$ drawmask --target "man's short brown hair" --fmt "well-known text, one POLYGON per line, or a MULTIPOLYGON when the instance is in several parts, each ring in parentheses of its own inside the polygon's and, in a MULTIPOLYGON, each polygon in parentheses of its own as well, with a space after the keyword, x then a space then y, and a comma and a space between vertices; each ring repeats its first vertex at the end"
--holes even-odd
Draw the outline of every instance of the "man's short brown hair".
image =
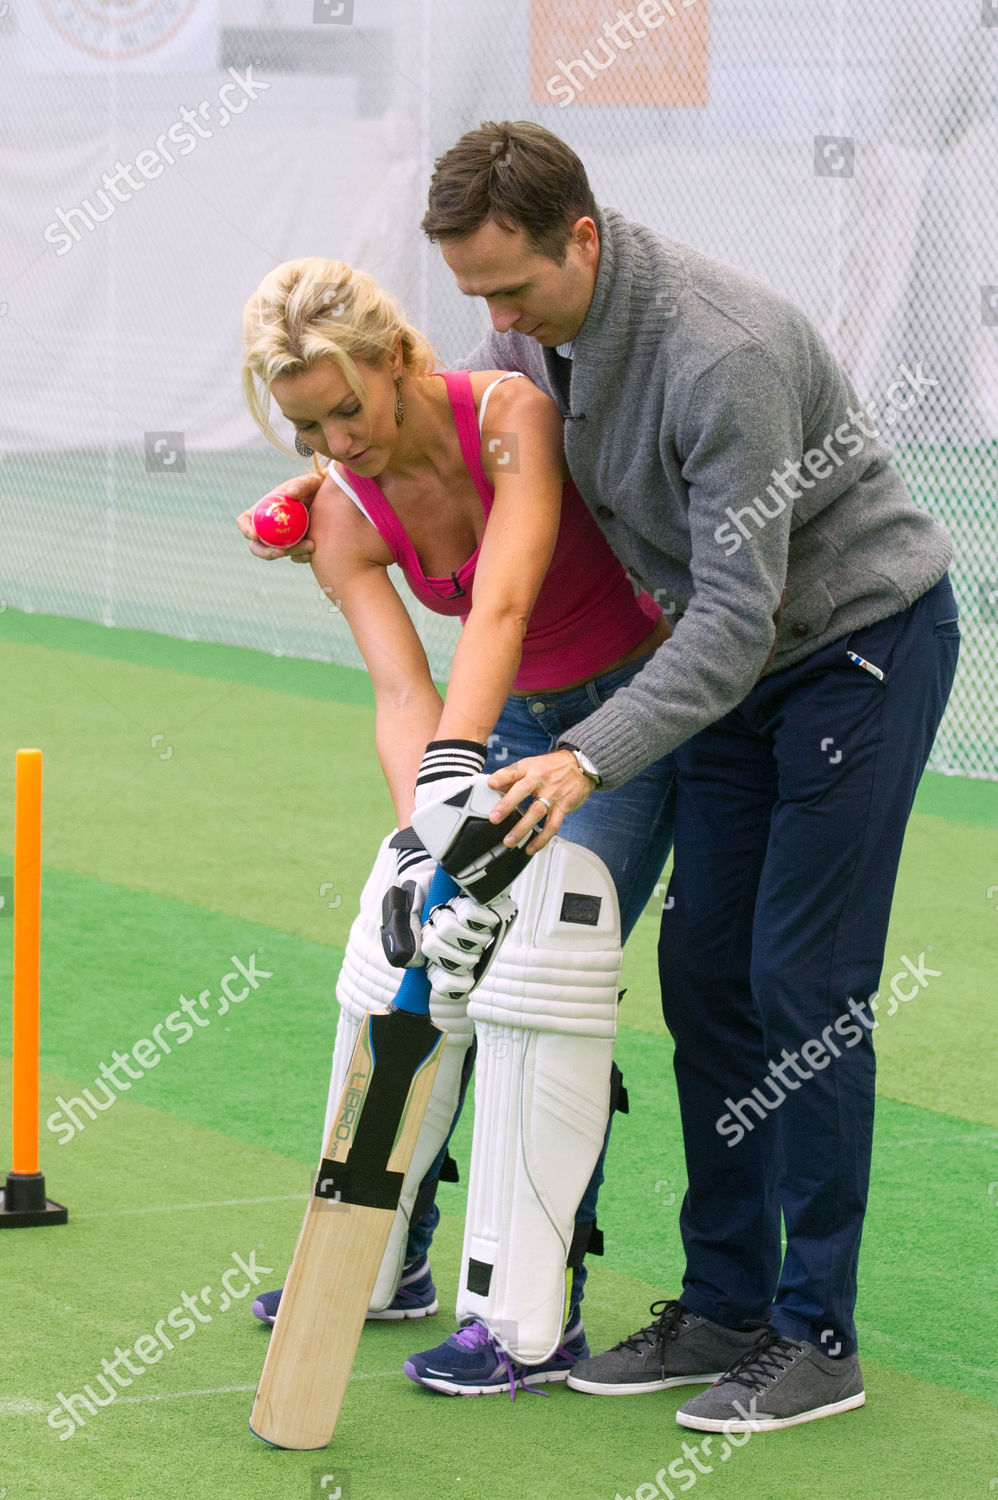
POLYGON ((490 220, 509 231, 523 229, 533 249, 562 265, 572 226, 581 216, 596 218, 597 208, 583 163, 571 148, 553 133, 530 121, 504 122, 486 122, 469 132, 436 161, 422 228, 431 241, 468 237, 490 220))

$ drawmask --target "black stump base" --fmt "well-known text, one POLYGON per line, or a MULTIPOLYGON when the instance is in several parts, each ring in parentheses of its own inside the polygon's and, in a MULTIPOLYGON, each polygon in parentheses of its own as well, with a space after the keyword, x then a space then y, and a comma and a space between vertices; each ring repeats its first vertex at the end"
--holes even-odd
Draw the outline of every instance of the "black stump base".
POLYGON ((65 1224, 68 1220, 68 1208, 47 1198, 43 1173, 25 1174, 12 1172, 7 1175, 5 1189, 0 1189, 0 1229, 7 1227, 27 1227, 50 1224, 65 1224))

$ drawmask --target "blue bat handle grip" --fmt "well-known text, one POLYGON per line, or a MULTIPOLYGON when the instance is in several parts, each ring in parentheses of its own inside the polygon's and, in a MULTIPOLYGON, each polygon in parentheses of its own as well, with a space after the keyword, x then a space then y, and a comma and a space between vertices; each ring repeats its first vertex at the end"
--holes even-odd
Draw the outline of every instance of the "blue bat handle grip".
MULTIPOLYGON (((430 986, 425 967, 406 969, 393 1004, 396 1009, 418 1014, 429 1014, 430 986)), ((420 919, 424 921, 434 907, 444 903, 460 892, 460 888, 439 864, 429 888, 420 919)))

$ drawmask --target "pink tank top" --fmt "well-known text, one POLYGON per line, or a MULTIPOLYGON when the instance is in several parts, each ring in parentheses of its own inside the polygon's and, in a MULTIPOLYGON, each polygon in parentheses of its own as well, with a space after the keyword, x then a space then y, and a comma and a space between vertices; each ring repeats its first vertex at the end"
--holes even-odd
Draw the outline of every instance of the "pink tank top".
MULTIPOLYGON (((662 613, 650 596, 636 593, 620 562, 615 557, 572 480, 564 485, 559 529, 552 559, 528 622, 514 689, 523 693, 555 688, 598 674, 637 646, 649 633, 662 613)), ((467 618, 480 547, 451 577, 427 578, 410 539, 377 481, 344 471, 367 516, 388 545, 416 598, 435 613, 467 618)), ((469 371, 441 373, 447 387, 464 461, 478 491, 487 519, 495 493, 481 463, 481 437, 469 371)))

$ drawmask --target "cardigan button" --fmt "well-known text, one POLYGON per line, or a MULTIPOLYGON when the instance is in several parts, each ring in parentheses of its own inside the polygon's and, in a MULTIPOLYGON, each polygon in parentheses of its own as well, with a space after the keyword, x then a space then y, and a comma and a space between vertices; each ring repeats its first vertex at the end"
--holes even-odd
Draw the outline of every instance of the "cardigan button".
POLYGON ((605 505, 598 505, 595 512, 598 517, 606 519, 613 518, 615 513, 611 508, 605 505))
POLYGON ((810 628, 806 623, 797 623, 792 628, 792 635, 798 638, 806 637, 809 634, 810 628))

